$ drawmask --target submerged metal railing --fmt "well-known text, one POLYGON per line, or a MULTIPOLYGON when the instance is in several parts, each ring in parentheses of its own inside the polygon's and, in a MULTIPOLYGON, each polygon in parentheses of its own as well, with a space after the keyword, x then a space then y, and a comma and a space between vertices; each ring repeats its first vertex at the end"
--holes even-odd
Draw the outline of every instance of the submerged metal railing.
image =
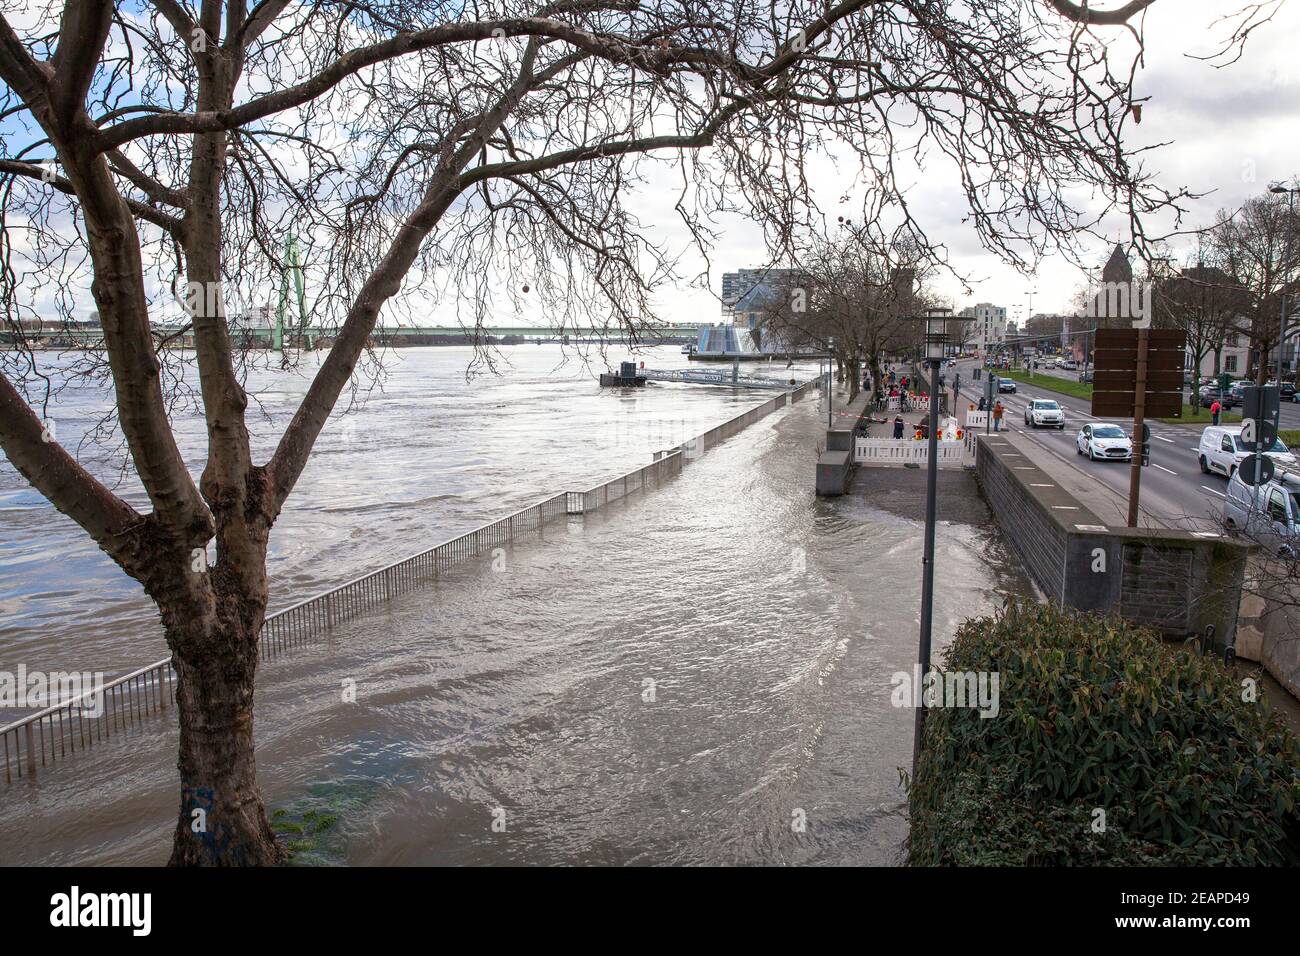
MULTIPOLYGON (((276 655, 401 594, 408 593, 437 577, 443 570, 472 559, 556 519, 592 512, 680 473, 684 463, 818 386, 817 380, 781 394, 676 447, 661 453, 649 464, 584 491, 565 491, 514 513, 265 616, 260 638, 261 658, 272 661, 276 655)), ((36 775, 38 769, 127 730, 148 716, 174 708, 176 676, 170 656, 103 684, 98 688, 54 704, 0 728, 5 783, 36 775)))

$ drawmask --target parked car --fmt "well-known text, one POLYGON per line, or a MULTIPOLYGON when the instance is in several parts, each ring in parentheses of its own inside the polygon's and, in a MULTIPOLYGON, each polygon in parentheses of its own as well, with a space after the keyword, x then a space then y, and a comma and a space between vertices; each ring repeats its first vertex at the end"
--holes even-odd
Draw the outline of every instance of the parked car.
MULTIPOLYGON (((1227 426, 1210 426, 1203 431, 1198 449, 1198 459, 1202 473, 1218 473, 1230 478, 1235 474, 1241 462, 1251 453, 1241 439, 1242 425, 1227 426)), ((1275 438, 1272 445, 1263 452, 1273 460, 1275 466, 1296 469, 1297 459, 1281 441, 1275 438)))
POLYGON ((1078 454, 1086 454, 1092 460, 1113 460, 1130 461, 1132 457, 1132 438, 1119 426, 1107 423, 1085 424, 1076 437, 1076 447, 1078 454))
POLYGON ((1013 379, 999 377, 997 381, 997 391, 1000 393, 1017 393, 1017 388, 1016 383, 1013 379))
POLYGON ((1284 471, 1277 474, 1273 480, 1257 487, 1246 485, 1236 473, 1229 481, 1224 504, 1223 521, 1229 533, 1244 533, 1261 545, 1285 557, 1295 557, 1300 548, 1300 474, 1284 471))
POLYGON ((1255 385, 1254 381, 1246 380, 1239 380, 1232 383, 1226 395, 1231 398, 1234 406, 1241 405, 1244 400, 1244 389, 1255 385))
POLYGON ((1240 394, 1234 394, 1231 390, 1225 391, 1221 394, 1217 385, 1202 386, 1198 393, 1201 407, 1210 408, 1216 400, 1220 401, 1222 408, 1226 409, 1239 406, 1242 401, 1240 394))
POLYGON ((1045 427, 1054 427, 1063 430, 1065 426, 1064 411, 1056 401, 1050 400, 1033 399, 1028 404, 1025 411, 1024 420, 1026 425, 1032 428, 1045 427))

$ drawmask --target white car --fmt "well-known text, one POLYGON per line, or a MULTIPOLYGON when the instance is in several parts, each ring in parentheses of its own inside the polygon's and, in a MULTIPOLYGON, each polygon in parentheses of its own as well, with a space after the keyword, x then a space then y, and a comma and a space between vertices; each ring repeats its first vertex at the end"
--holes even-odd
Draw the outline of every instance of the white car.
POLYGON ((1133 452, 1131 437, 1119 426, 1107 423, 1086 424, 1079 432, 1076 438, 1076 448, 1079 455, 1087 454, 1090 460, 1108 460, 1131 461, 1133 452))
POLYGON ((1048 400, 1032 399, 1026 407, 1024 418, 1025 424, 1031 428, 1048 427, 1053 427, 1063 430, 1065 426, 1064 412, 1060 405, 1054 400, 1048 400))
MULTIPOLYGON (((1210 426, 1203 431, 1198 449, 1198 459, 1202 473, 1217 473, 1229 478, 1233 476, 1241 462, 1251 453, 1241 438, 1242 425, 1227 426, 1210 426)), ((1294 470, 1297 465, 1297 459, 1282 442, 1275 438, 1271 446, 1263 450, 1276 466, 1294 470)))

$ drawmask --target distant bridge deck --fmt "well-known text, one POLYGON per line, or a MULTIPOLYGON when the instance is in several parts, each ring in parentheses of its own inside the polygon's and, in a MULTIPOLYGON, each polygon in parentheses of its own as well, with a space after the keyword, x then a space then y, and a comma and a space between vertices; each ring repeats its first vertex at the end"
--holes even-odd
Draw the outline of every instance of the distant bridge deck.
MULTIPOLYGON (((635 337, 625 329, 571 328, 555 328, 540 326, 494 326, 474 328, 431 326, 376 327, 369 339, 374 343, 410 344, 484 341, 490 339, 516 339, 527 342, 648 342, 694 342, 699 329, 696 325, 659 324, 636 330, 635 337)), ((23 336, 30 344, 39 345, 95 347, 102 346, 103 333, 101 328, 65 327, 54 324, 47 328, 24 330, 23 336)), ((231 339, 245 347, 271 347, 274 337, 274 328, 231 328, 231 339)), ((332 341, 338 329, 309 327, 304 329, 285 330, 286 341, 332 341)), ((193 345, 192 333, 155 325, 153 331, 156 340, 172 339, 177 346, 193 345)), ((0 345, 16 345, 21 339, 12 328, 0 328, 0 345)))

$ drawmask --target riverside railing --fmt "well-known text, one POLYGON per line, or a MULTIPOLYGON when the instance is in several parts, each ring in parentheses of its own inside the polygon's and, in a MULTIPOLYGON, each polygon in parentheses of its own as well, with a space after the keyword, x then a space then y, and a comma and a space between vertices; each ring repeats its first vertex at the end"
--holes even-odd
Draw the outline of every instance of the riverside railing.
MULTIPOLYGON (((260 636, 260 651, 264 661, 304 643, 335 626, 400 595, 417 589, 446 570, 558 519, 592 512, 680 473, 684 463, 818 386, 815 380, 781 394, 668 451, 656 453, 655 461, 584 491, 564 491, 521 510, 267 615, 260 636)), ((105 683, 101 687, 54 704, 0 728, 0 746, 6 783, 37 775, 37 770, 131 728, 146 717, 174 708, 177 678, 170 656, 105 683)))

